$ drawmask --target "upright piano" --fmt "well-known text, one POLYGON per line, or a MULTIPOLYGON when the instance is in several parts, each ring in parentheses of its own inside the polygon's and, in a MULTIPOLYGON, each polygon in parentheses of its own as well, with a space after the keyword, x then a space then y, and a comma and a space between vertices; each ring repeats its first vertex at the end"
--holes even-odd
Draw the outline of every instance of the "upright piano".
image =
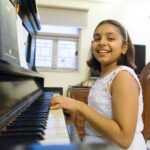
POLYGON ((40 28, 38 13, 35 0, 0 0, 0 149, 18 149, 18 145, 20 150, 30 149, 35 146, 36 147, 32 149, 37 149, 37 146, 43 148, 48 145, 59 145, 61 144, 70 145, 70 139, 68 131, 73 129, 71 128, 67 128, 64 116, 62 109, 50 111, 50 103, 53 96, 53 92, 44 89, 44 79, 42 75, 35 71, 35 58, 34 60, 35 52, 35 45, 36 37, 37 33, 40 28), (23 26, 25 27, 29 34, 27 44, 27 55, 26 59, 30 69, 26 69, 20 66, 19 62, 19 58, 17 45, 16 28, 16 16, 15 7, 19 10, 18 14, 22 21, 23 26))
MULTIPOLYGON (((35 67, 35 58, 34 60, 35 52, 36 36, 37 32, 40 28, 37 12, 35 0, 0 0, 0 53, 0 149, 5 150, 47 150, 45 149, 58 150, 96 150, 103 149, 101 150, 109 149, 110 147, 106 145, 92 144, 89 145, 81 144, 78 135, 74 126, 70 125, 66 125, 65 117, 62 109, 54 110, 50 110, 51 99, 54 93, 44 88, 44 80, 43 76, 36 72, 35 67), (13 35, 14 32, 9 31, 5 28, 7 24, 3 21, 7 19, 3 10, 4 7, 6 11, 10 11, 9 7, 4 6, 10 1, 15 7, 16 1, 20 7, 19 16, 21 17, 24 26, 27 30, 29 32, 27 50, 27 55, 26 59, 30 67, 29 69, 22 68, 19 64, 16 58, 18 57, 16 46, 12 41, 15 41, 9 37, 13 35), (6 45, 6 51, 3 51, 5 47, 6 45), (11 44, 13 48, 11 51, 11 44), (4 36, 1 34, 4 33, 4 36)), ((13 22, 10 21, 7 25, 9 25, 13 22)), ((113 150, 113 147, 110 149, 113 150)))
POLYGON ((38 149, 37 148, 43 149, 46 147, 64 147, 69 146, 72 150, 72 147, 77 147, 77 145, 71 146, 71 136, 69 134, 69 129, 71 132, 72 128, 67 128, 65 120, 62 109, 56 110, 50 110, 50 104, 53 93, 49 90, 44 91, 44 85, 43 87, 44 78, 39 74, 33 71, 19 67, 0 59, 0 149, 2 147, 8 149, 13 149, 17 150, 18 146, 21 148, 18 150, 31 149, 38 149))

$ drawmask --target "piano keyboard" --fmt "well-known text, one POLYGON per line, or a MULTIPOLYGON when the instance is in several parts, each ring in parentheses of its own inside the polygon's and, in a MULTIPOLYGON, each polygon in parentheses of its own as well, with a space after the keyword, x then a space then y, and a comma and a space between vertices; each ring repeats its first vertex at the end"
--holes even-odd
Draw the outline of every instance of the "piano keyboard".
POLYGON ((47 126, 45 132, 44 138, 45 140, 39 142, 42 144, 68 144, 70 143, 70 139, 69 138, 67 129, 64 117, 63 110, 61 109, 57 109, 59 110, 51 110, 48 116, 48 121, 47 126))
POLYGON ((18 116, 13 120, 11 121, 7 127, 0 132, 0 143, 5 143, 5 141, 15 143, 29 143, 34 142, 42 144, 69 144, 70 142, 68 133, 62 109, 54 110, 49 110, 50 101, 52 94, 49 92, 44 92, 44 94, 24 111, 18 116))

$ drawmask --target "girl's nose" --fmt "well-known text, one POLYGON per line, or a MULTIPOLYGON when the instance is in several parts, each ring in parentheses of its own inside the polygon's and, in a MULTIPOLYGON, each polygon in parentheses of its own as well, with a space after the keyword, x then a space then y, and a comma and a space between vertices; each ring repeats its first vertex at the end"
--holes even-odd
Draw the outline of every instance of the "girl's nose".
POLYGON ((101 37, 100 42, 99 40, 99 45, 106 45, 106 38, 105 37, 101 37))

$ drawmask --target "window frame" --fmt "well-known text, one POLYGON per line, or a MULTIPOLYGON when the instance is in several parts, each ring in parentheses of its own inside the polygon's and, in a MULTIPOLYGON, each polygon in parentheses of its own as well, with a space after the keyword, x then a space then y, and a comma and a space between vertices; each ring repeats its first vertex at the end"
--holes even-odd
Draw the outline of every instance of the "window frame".
MULTIPOLYGON (((52 72, 50 71, 57 72, 66 72, 79 71, 79 51, 80 35, 81 33, 80 30, 78 35, 66 34, 56 34, 44 33, 40 33, 37 37, 36 39, 54 40, 57 40, 57 42, 60 40, 72 41, 76 41, 76 49, 77 53, 76 57, 77 55, 76 62, 76 67, 74 68, 60 68, 56 67, 57 64, 57 59, 56 61, 55 61, 56 64, 53 64, 54 63, 53 59, 52 62, 52 67, 36 66, 36 62, 35 63, 36 70, 41 71, 52 72), (56 66, 54 68, 53 65, 56 66)), ((54 56, 55 60, 57 56, 55 55, 58 53, 58 48, 57 50, 58 45, 59 44, 57 44, 52 51, 52 55, 54 56), (54 50, 56 50, 57 52, 57 53, 53 54, 54 50)), ((36 60, 36 59, 35 57, 35 62, 36 60)), ((36 53, 35 56, 36 57, 36 53)))

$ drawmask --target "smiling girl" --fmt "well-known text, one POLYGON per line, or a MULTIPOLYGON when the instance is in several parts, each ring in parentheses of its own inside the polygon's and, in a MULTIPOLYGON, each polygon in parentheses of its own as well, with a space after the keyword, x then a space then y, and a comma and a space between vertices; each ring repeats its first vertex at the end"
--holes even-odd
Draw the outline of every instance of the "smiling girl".
POLYGON ((51 108, 54 109, 62 108, 71 112, 78 112, 84 117, 86 121, 85 126, 85 136, 83 140, 84 143, 103 143, 110 144, 115 143, 119 149, 136 150, 146 150, 146 145, 142 133, 143 127, 142 116, 143 106, 142 91, 141 86, 137 77, 133 69, 137 68, 134 63, 134 49, 132 43, 128 34, 125 28, 118 22, 114 20, 105 20, 98 24, 95 30, 93 35, 92 48, 92 54, 90 59, 87 63, 91 69, 98 69, 101 75, 100 76, 91 88, 88 98, 88 105, 80 101, 69 98, 62 96, 54 97, 51 104, 51 108))

